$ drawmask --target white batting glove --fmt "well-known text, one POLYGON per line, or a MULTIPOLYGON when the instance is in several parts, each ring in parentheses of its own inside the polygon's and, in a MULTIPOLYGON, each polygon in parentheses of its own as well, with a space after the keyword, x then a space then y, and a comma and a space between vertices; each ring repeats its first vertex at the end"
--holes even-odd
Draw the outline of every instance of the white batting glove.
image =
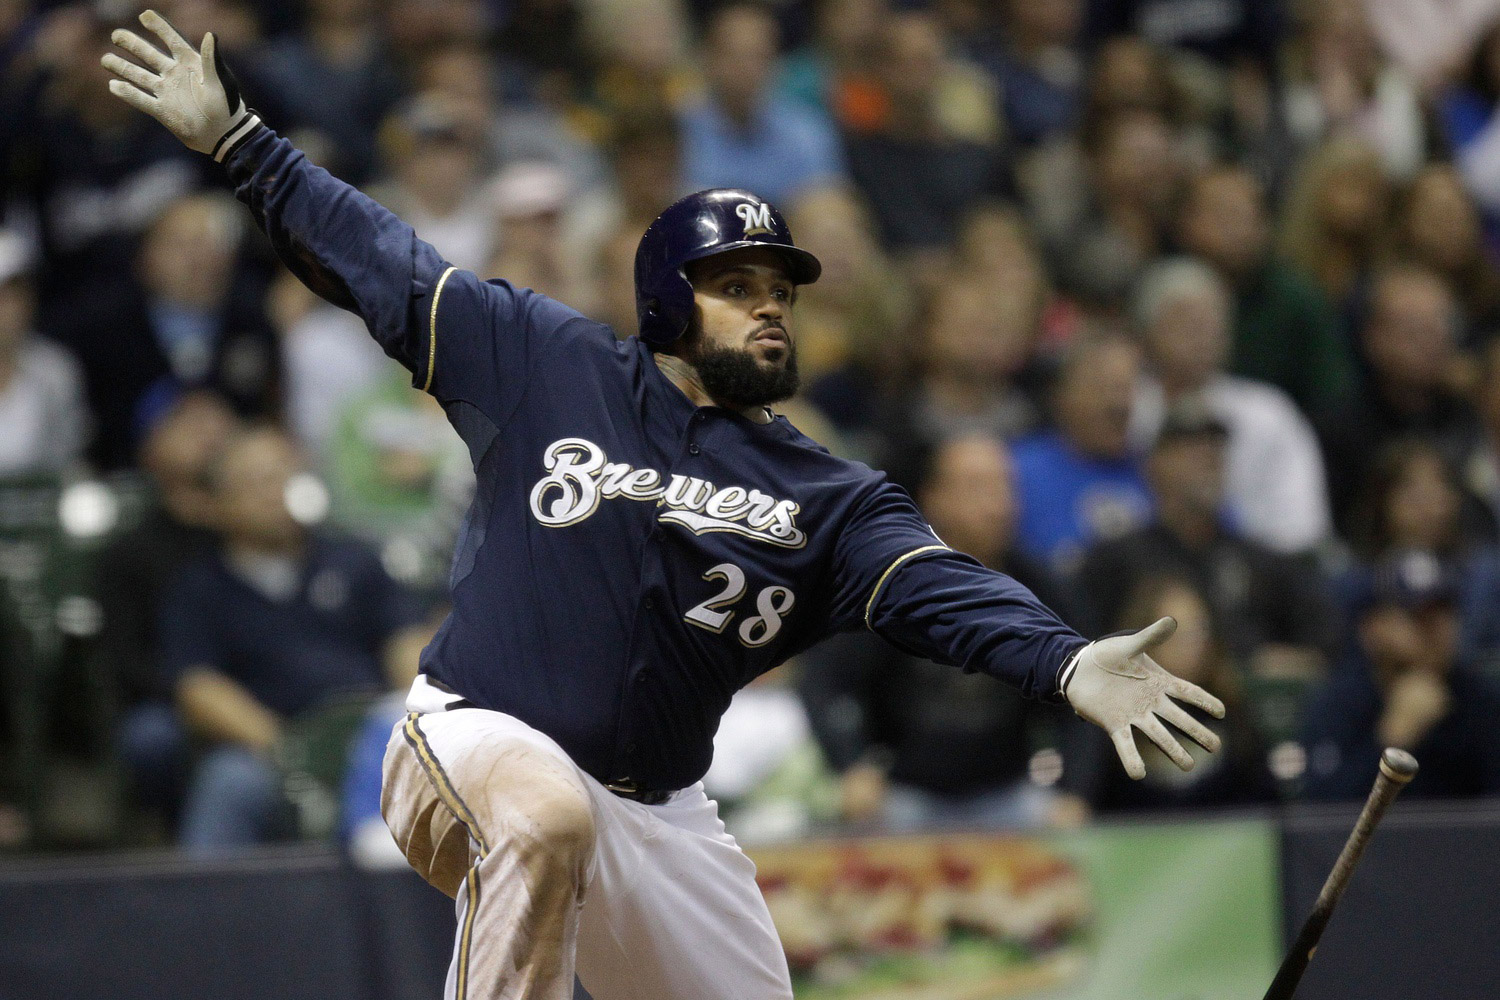
POLYGON ((113 43, 140 61, 138 65, 111 51, 100 59, 104 67, 120 78, 108 82, 111 94, 158 120, 190 149, 212 155, 220 163, 241 140, 255 131, 261 120, 246 107, 234 79, 217 55, 215 35, 208 33, 203 39, 201 51, 195 51, 165 19, 149 8, 140 15, 141 24, 155 33, 167 47, 166 53, 130 30, 118 29, 111 36, 113 43))
POLYGON ((1192 769, 1194 761, 1162 722, 1169 722, 1211 753, 1220 749, 1220 739, 1171 699, 1177 698, 1222 719, 1226 710, 1222 702, 1199 687, 1170 674, 1145 653, 1168 639, 1176 631, 1176 620, 1166 616, 1140 632, 1097 640, 1083 647, 1063 671, 1060 687, 1077 714, 1108 732, 1126 772, 1135 780, 1145 777, 1145 767, 1134 741, 1132 727, 1139 729, 1184 771, 1192 769))

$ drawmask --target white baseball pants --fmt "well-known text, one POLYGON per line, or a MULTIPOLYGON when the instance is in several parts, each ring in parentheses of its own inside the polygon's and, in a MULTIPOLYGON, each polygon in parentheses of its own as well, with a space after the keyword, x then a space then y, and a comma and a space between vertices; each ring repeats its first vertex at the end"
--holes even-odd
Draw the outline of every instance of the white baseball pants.
POLYGON ((754 876, 754 865, 726 831, 700 782, 659 807, 619 798, 577 767, 555 741, 510 715, 474 708, 421 712, 435 700, 421 677, 407 704, 412 713, 396 726, 385 757, 382 808, 387 824, 414 869, 457 902, 458 930, 444 1000, 572 1000, 574 971, 595 1000, 788 1000, 792 995, 785 956, 754 876))

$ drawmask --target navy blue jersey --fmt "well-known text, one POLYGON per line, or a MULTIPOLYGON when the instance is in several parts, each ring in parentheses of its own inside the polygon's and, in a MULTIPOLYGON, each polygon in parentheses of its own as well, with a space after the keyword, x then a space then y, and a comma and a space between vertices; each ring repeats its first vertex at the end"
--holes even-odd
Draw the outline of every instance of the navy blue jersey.
POLYGON ((647 348, 542 295, 453 268, 390 212, 310 163, 289 143, 264 130, 228 160, 235 186, 286 262, 311 288, 362 316, 379 343, 440 401, 474 457, 479 490, 458 542, 452 577, 452 612, 421 659, 424 672, 478 705, 512 714, 552 737, 587 771, 603 781, 631 779, 649 788, 679 788, 700 778, 710 763, 714 731, 734 692, 758 675, 835 631, 866 626, 911 653, 999 676, 1033 697, 1056 698, 1058 671, 1083 641, 1021 585, 942 545, 902 490, 866 466, 834 457, 781 418, 759 425, 728 409, 696 406, 660 372, 647 348))

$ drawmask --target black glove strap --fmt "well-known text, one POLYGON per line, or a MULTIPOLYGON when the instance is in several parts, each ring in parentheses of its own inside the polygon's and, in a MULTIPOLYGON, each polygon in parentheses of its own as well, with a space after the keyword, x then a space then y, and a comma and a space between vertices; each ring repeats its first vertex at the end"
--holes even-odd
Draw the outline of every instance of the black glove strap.
POLYGON ((225 61, 215 38, 214 53, 215 70, 226 95, 227 106, 232 112, 242 109, 240 114, 236 115, 230 127, 219 139, 210 154, 215 161, 222 163, 263 127, 258 114, 246 106, 237 79, 225 61))

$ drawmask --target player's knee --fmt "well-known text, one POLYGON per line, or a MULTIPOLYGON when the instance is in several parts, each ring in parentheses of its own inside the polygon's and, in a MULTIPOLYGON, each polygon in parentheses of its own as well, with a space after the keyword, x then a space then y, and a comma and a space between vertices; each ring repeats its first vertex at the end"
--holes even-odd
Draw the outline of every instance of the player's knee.
POLYGON ((581 865, 591 858, 595 845, 596 829, 593 809, 587 792, 572 781, 554 780, 541 783, 534 799, 527 803, 526 809, 534 825, 535 836, 539 846, 560 864, 581 865))
MULTIPOLYGON (((482 768, 484 786, 482 791, 469 786, 468 790, 478 792, 475 811, 482 832, 506 843, 506 848, 525 864, 584 863, 592 857, 595 840, 595 821, 589 793, 568 764, 540 749, 521 743, 502 750, 482 768)), ((461 790, 470 784, 462 781, 461 790)))

